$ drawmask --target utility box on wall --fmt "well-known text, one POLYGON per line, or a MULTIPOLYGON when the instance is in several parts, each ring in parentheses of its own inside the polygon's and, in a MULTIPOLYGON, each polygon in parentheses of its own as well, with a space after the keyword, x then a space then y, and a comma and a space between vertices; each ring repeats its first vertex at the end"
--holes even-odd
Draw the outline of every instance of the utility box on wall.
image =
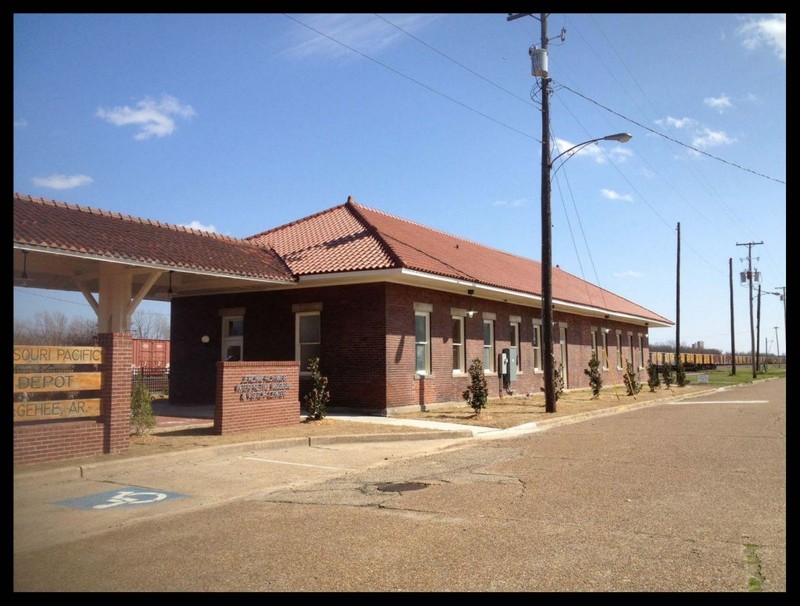
POLYGON ((516 358, 517 352, 516 348, 504 348, 500 356, 500 362, 499 367, 501 376, 503 380, 503 388, 508 389, 511 383, 517 381, 517 362, 516 358))

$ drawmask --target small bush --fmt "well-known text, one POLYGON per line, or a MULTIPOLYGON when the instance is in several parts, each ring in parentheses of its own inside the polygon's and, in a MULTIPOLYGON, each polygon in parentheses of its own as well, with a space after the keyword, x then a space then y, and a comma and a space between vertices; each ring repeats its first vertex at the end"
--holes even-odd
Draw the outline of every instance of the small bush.
POLYGON ((651 392, 655 392, 660 386, 661 382, 659 376, 658 369, 657 365, 653 364, 652 362, 648 362, 647 368, 648 380, 648 386, 651 392))
POLYGON ((640 392, 642 388, 641 384, 638 380, 637 374, 634 370, 633 364, 629 362, 626 365, 626 372, 624 376, 624 381, 628 395, 634 395, 640 392))
POLYGON ((680 360, 676 366, 676 382, 679 387, 685 387, 688 382, 684 365, 680 360))
POLYGON ((600 364, 598 359, 596 356, 592 356, 588 363, 588 368, 584 369, 584 373, 588 376, 594 400, 599 397, 603 382, 602 380, 602 376, 599 369, 600 364))
POLYGON ((155 418, 152 405, 153 398, 149 391, 143 383, 137 383, 132 393, 131 402, 131 419, 132 431, 135 435, 139 436, 147 434, 155 425, 155 418))
POLYGON ((463 399, 472 407, 476 414, 480 414, 481 410, 486 406, 488 399, 488 388, 481 360, 478 358, 474 358, 468 371, 470 376, 471 381, 469 385, 462 394, 463 399))
POLYGON ((666 387, 668 390, 675 381, 674 373, 671 364, 665 362, 662 376, 666 387))
POLYGON ((327 404, 330 400, 330 391, 327 389, 328 381, 327 377, 321 375, 319 367, 320 358, 313 358, 309 360, 309 365, 313 386, 311 391, 307 393, 304 399, 307 409, 308 419, 315 420, 320 420, 325 416, 327 404))

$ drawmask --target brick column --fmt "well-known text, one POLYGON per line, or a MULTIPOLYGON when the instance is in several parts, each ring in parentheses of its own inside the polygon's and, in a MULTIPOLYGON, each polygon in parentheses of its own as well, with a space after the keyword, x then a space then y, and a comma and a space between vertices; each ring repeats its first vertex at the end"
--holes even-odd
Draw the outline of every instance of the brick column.
POLYGON ((133 357, 133 341, 130 333, 100 333, 98 337, 98 343, 104 350, 103 364, 101 364, 102 379, 101 400, 102 419, 104 424, 103 451, 106 455, 128 451, 130 442, 131 422, 131 372, 133 357))

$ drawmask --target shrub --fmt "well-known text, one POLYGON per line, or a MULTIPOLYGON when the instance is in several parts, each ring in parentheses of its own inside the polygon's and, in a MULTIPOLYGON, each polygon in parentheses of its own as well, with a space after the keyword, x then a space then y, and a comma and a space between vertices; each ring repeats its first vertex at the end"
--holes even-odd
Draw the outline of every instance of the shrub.
POLYGON ((131 424, 133 433, 138 436, 144 435, 155 426, 155 418, 152 405, 153 398, 149 391, 143 383, 137 382, 132 393, 131 400, 131 424))
POLYGON ((667 389, 669 389, 671 385, 675 380, 673 370, 671 364, 665 362, 664 367, 663 374, 662 372, 663 379, 667 389))
POLYGON ((641 382, 639 383, 637 374, 634 370, 633 364, 629 362, 626 365, 626 371, 624 377, 624 381, 628 395, 634 395, 640 392, 642 388, 641 382))
POLYGON ((309 365, 313 386, 310 392, 306 394, 304 400, 306 404, 308 419, 319 420, 325 416, 327 403, 330 401, 330 393, 327 388, 328 382, 328 378, 322 375, 319 368, 319 358, 313 358, 309 360, 309 365))
POLYGON ((593 395, 593 399, 597 399, 599 397, 603 382, 602 381, 602 377, 599 368, 600 364, 598 359, 596 356, 592 356, 588 363, 588 368, 584 369, 584 373, 588 376, 593 395))
POLYGON ((679 387, 685 387, 688 381, 687 380, 685 368, 683 362, 680 360, 676 366, 676 382, 679 387))
POLYGON ((486 406, 488 399, 488 389, 481 360, 478 358, 474 358, 469 368, 470 384, 461 395, 470 407, 472 407, 476 414, 480 414, 481 410, 486 406))
POLYGON ((647 383, 649 388, 651 392, 655 392, 658 387, 659 387, 661 382, 659 376, 658 369, 657 365, 653 364, 652 362, 648 362, 647 369, 648 379, 647 383))

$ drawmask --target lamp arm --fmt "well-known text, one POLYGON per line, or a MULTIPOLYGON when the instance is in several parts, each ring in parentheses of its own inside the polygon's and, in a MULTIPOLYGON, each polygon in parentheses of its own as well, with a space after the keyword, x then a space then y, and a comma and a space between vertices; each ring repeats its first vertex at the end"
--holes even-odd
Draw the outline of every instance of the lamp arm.
POLYGON ((563 156, 579 149, 593 143, 597 143, 604 138, 598 138, 587 141, 574 145, 561 153, 551 160, 550 165, 551 170, 556 161, 563 156))

